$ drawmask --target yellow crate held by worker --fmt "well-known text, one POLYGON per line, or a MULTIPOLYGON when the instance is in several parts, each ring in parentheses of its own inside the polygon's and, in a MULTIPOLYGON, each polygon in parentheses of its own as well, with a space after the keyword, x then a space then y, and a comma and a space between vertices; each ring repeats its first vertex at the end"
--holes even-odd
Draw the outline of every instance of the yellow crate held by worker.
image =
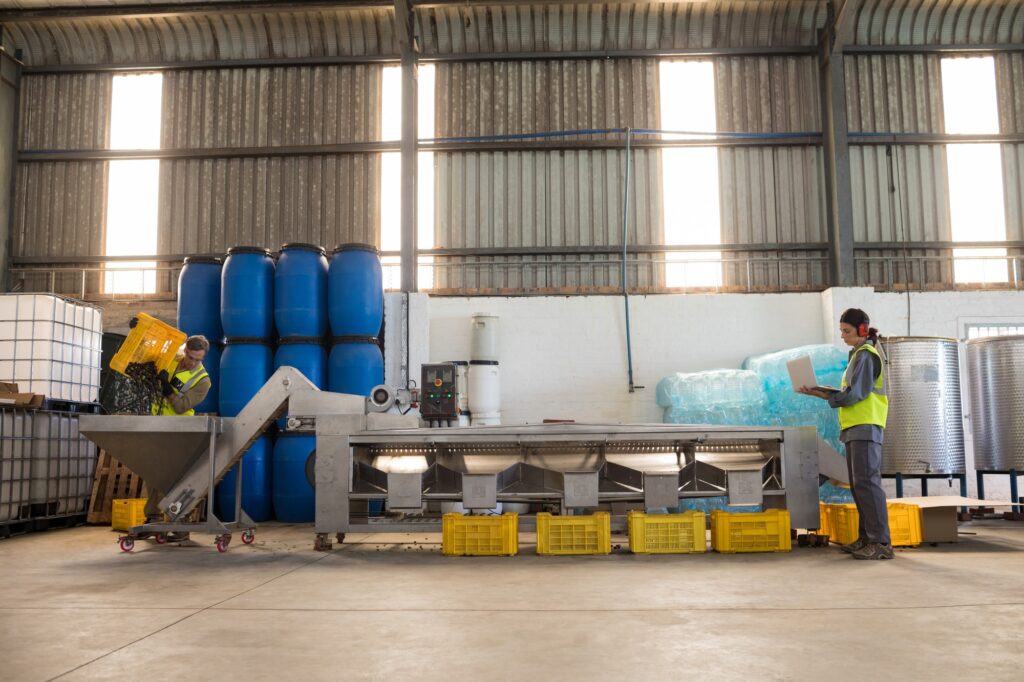
POLYGON ((518 550, 518 513, 506 513, 499 516, 469 516, 458 513, 445 513, 442 518, 442 553, 447 556, 514 556, 518 550))
POLYGON ((735 513, 718 510, 711 511, 711 548, 721 553, 761 552, 787 552, 791 550, 790 514, 785 510, 773 509, 755 513, 735 513))
POLYGON ((683 513, 650 515, 637 511, 630 511, 628 515, 629 547, 632 553, 703 553, 706 549, 706 517, 704 511, 692 510, 683 513))
POLYGON ((144 313, 138 313, 135 324, 110 363, 110 368, 124 375, 129 364, 145 364, 153 361, 157 372, 164 370, 170 372, 173 368, 175 356, 187 337, 186 334, 163 322, 144 313))
POLYGON ((570 555, 609 554, 611 550, 610 514, 606 512, 596 512, 588 516, 555 516, 543 512, 537 514, 537 555, 570 555))
POLYGON ((140 499, 116 499, 112 500, 111 529, 116 530, 127 531, 133 527, 145 524, 146 520, 145 508, 147 501, 144 497, 140 499))
MULTIPOLYGON (((922 543, 922 514, 919 506, 894 502, 887 503, 889 522, 890 538, 893 546, 916 546, 922 543)), ((831 540, 839 544, 847 544, 855 542, 859 535, 859 514, 854 504, 827 505, 830 520, 833 525, 833 531, 830 535, 831 540)))

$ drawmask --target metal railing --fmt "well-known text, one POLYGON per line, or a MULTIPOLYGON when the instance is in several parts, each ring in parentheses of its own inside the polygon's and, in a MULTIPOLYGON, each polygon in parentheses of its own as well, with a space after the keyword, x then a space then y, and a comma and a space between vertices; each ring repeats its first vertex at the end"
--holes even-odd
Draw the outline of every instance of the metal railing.
MULTIPOLYGON (((420 257, 421 290, 457 294, 549 292, 552 288, 567 293, 606 292, 621 289, 622 260, 605 254, 603 261, 585 255, 569 261, 560 256, 498 256, 448 256, 420 257)), ((630 258, 626 264, 630 291, 656 292, 717 291, 819 291, 829 286, 829 256, 788 253, 783 257, 760 254, 749 256, 724 255, 716 258, 669 258, 651 253, 649 258, 630 258), (708 271, 717 271, 721 276, 704 279, 708 271)), ((10 269, 10 290, 16 292, 56 293, 94 301, 176 300, 180 264, 136 268, 58 265, 21 266, 10 269)), ((959 265, 977 262, 1004 264, 1005 278, 998 274, 984 283, 989 287, 1020 290, 1024 284, 1024 254, 971 256, 951 255, 916 255, 856 256, 857 284, 887 291, 975 288, 976 283, 955 283, 954 274, 959 265)), ((393 291, 400 289, 400 271, 398 265, 384 264, 384 290, 393 291)))

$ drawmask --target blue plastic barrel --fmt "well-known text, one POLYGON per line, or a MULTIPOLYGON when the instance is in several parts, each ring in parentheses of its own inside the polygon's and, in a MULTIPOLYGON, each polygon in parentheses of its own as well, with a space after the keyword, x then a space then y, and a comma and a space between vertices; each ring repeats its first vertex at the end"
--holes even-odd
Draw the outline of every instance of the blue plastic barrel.
POLYGON ((328 384, 330 391, 365 396, 369 395, 373 387, 384 382, 384 365, 382 353, 375 337, 361 336, 363 337, 335 337, 329 357, 328 384))
POLYGON ((219 413, 220 366, 223 349, 223 344, 211 342, 210 346, 202 362, 205 369, 211 381, 211 388, 204 400, 195 407, 196 413, 219 413))
POLYGON ((378 250, 373 246, 361 244, 344 244, 334 250, 330 263, 328 283, 328 305, 331 333, 335 336, 376 336, 380 332, 383 316, 383 278, 378 250))
POLYGON ((273 502, 276 518, 280 521, 296 523, 307 523, 314 521, 315 511, 315 490, 312 483, 314 456, 316 445, 315 434, 306 432, 283 432, 278 434, 273 452, 273 481, 272 488, 273 502))
POLYGON ((177 328, 189 335, 204 335, 211 343, 220 342, 223 336, 221 320, 221 291, 222 261, 218 258, 195 256, 185 259, 178 281, 177 328))
MULTIPOLYGON (((256 440, 242 458, 242 509, 256 522, 267 521, 273 517, 272 496, 272 442, 270 437, 262 436, 256 440)), ((221 521, 232 521, 235 517, 235 498, 237 475, 237 466, 225 475, 218 485, 215 492, 215 512, 221 521)))
MULTIPOLYGON (((274 358, 274 371, 283 366, 294 367, 313 383, 318 389, 325 389, 327 385, 327 354, 321 343, 322 339, 318 337, 293 337, 289 339, 281 339, 274 358)), ((287 420, 285 416, 278 420, 278 426, 283 429, 287 420)))
POLYGON ((274 299, 277 333, 281 338, 323 336, 327 333, 327 289, 328 267, 325 250, 321 246, 299 243, 286 243, 281 248, 275 271, 275 290, 274 299))
POLYGON ((237 246, 230 248, 222 270, 221 303, 221 317, 225 337, 240 337, 270 339, 274 334, 274 263, 268 250, 260 247, 237 246))
POLYGON ((229 338, 220 360, 220 372, 219 411, 222 416, 235 417, 264 385, 273 372, 273 357, 269 344, 255 339, 229 338))

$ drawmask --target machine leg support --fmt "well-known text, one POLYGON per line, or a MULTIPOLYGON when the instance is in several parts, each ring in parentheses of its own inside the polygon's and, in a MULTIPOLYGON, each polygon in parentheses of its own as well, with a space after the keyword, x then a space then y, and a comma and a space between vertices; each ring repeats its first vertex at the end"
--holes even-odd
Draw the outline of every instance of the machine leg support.
POLYGON ((332 548, 332 544, 328 538, 328 534, 324 533, 317 533, 314 542, 314 551, 330 551, 332 548))

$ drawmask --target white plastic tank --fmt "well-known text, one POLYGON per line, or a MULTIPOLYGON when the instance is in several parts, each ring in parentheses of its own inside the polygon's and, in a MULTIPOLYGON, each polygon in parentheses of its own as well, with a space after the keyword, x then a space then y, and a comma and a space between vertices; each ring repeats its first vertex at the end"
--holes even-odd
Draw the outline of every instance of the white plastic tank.
POLYGON ((20 410, 9 410, 5 409, 0 412, 0 522, 14 520, 19 518, 22 507, 28 505, 30 497, 31 442, 33 413, 20 410))
POLYGON ((468 362, 461 360, 450 361, 456 366, 457 406, 461 413, 466 413, 469 409, 468 396, 469 392, 468 381, 468 362))
POLYGON ((499 361, 498 350, 498 316, 486 313, 476 313, 472 315, 470 361, 491 361, 495 362, 499 361))
POLYGON ((496 361, 471 361, 469 369, 469 405, 472 425, 500 425, 500 370, 496 361))

